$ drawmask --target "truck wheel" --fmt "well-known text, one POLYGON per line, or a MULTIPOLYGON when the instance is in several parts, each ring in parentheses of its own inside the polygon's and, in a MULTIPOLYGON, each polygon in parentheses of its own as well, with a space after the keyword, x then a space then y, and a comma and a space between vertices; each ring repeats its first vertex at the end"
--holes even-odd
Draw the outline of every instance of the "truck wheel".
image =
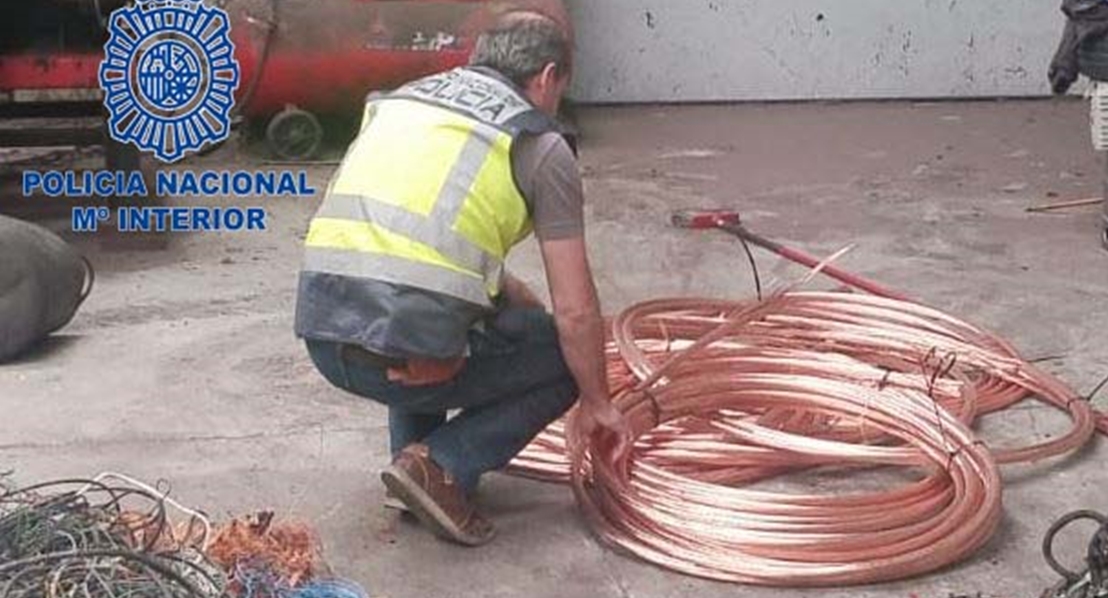
POLYGON ((322 145, 324 132, 319 120, 311 113, 294 107, 288 107, 273 117, 266 128, 266 141, 271 151, 279 158, 292 161, 308 160, 316 156, 322 145))

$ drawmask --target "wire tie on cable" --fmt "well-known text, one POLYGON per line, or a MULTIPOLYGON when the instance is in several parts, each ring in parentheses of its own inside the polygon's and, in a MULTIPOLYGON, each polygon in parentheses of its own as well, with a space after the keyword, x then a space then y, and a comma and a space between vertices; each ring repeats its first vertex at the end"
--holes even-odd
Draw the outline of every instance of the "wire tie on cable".
POLYGON ((938 347, 932 347, 920 362, 921 372, 927 382, 927 396, 931 400, 939 433, 945 445, 950 446, 949 437, 942 420, 942 409, 935 395, 935 390, 939 378, 947 376, 953 369, 957 362, 957 355, 952 352, 947 354, 941 358, 938 357, 938 347))
POLYGON ((649 388, 644 388, 642 392, 649 400, 651 405, 655 423, 653 427, 658 428, 662 423, 662 412, 660 404, 655 396, 650 392, 649 388))
POLYGON ((948 377, 952 373, 958 362, 958 355, 954 352, 949 352, 944 359, 944 366, 942 370, 941 377, 948 377))
POLYGON ((967 447, 976 446, 988 447, 984 440, 979 439, 972 442, 967 445, 963 445, 952 451, 948 451, 948 461, 946 467, 946 471, 949 475, 953 468, 954 461, 967 447))
POLYGON ((887 387, 893 371, 891 368, 886 367, 882 367, 885 373, 882 378, 878 383, 877 388, 878 391, 884 391, 886 387, 887 387))

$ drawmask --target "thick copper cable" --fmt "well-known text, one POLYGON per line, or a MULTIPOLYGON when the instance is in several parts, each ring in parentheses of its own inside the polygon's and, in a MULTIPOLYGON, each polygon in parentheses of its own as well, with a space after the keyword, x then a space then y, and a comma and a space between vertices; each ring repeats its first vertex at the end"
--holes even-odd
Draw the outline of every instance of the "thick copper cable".
POLYGON ((884 372, 874 367, 866 383, 848 381, 859 374, 853 364, 798 350, 736 352, 710 372, 691 360, 668 369, 666 384, 658 387, 652 400, 632 391, 615 399, 638 436, 657 425, 654 401, 662 406, 662 423, 724 407, 754 414, 778 407, 847 419, 865 418, 870 427, 908 446, 867 445, 812 438, 760 426, 753 421, 731 421, 728 432, 744 442, 786 453, 792 462, 810 465, 839 463, 919 467, 927 477, 907 488, 844 496, 793 495, 708 484, 643 463, 624 469, 601 447, 593 447, 588 459, 580 464, 573 488, 586 514, 602 538, 642 557, 680 571, 721 580, 780 585, 821 585, 880 581, 928 571, 968 555, 990 537, 1000 514, 1000 482, 994 461, 965 426, 945 410, 936 410, 928 394, 905 388, 876 388, 884 372))
MULTIPOLYGON (((1076 424, 1068 435, 1038 446, 994 451, 1000 463, 1012 463, 1039 460, 1071 452, 1084 445, 1092 434, 1091 423, 1107 433, 1104 415, 1095 414, 1090 406, 1064 384, 1025 361, 1005 341, 937 311, 909 303, 846 293, 793 293, 782 303, 779 311, 720 344, 730 343, 802 347, 843 353, 880 366, 912 372, 930 354, 956 355, 969 367, 966 371, 976 390, 978 415, 1001 411, 1037 393, 1038 398, 1068 411, 1076 424), (868 317, 858 318, 858 314, 868 308, 868 317)), ((625 386, 649 376, 651 359, 656 369, 677 348, 682 348, 723 324, 725 314, 738 308, 738 304, 728 301, 680 299, 653 301, 632 307, 614 321, 616 344, 625 358, 618 357, 613 346, 609 353, 609 374, 617 386, 625 386), (643 340, 653 338, 653 346, 643 340), (665 350, 657 351, 660 342, 665 350)), ((554 425, 514 462, 515 472, 565 482, 569 472, 561 424, 554 425), (532 459, 546 463, 544 474, 529 467, 532 459)), ((951 408, 950 401, 939 400, 945 406, 951 408)))
MULTIPOLYGON (((994 464, 1032 461, 1069 453, 1088 442, 1097 422, 1090 406, 1061 382, 1022 360, 1008 342, 935 310, 900 301, 840 293, 789 293, 759 304, 684 299, 653 301, 630 308, 614 321, 608 365, 617 407, 627 415, 637 438, 630 455, 611 455, 585 444, 576 468, 575 493, 599 536, 650 561, 686 573, 723 580, 774 585, 814 585, 873 582, 919 574, 965 558, 989 538, 999 516, 1000 487, 994 464), (807 468, 845 464, 855 468, 889 465, 919 469, 925 477, 905 488, 858 496, 793 496, 760 492, 739 486, 807 468), (1074 424, 1070 434, 1040 445, 991 452, 968 429, 979 416, 1006 408, 1031 396, 1068 410, 1074 424)), ((565 425, 558 421, 513 462, 511 469, 522 475, 564 483, 570 476, 565 425)))

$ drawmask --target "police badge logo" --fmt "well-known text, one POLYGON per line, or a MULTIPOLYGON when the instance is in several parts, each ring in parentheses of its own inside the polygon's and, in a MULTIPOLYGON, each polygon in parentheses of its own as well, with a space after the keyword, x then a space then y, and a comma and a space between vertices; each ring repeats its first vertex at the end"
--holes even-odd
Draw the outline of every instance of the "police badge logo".
POLYGON ((229 37, 230 21, 224 9, 205 7, 201 0, 137 0, 135 6, 119 8, 112 13, 109 22, 110 38, 105 47, 105 60, 100 64, 99 79, 105 94, 104 103, 109 112, 108 131, 113 139, 151 152, 163 162, 174 162, 208 144, 216 144, 226 139, 230 132, 230 113, 240 78, 239 65, 234 56, 234 46, 229 37))

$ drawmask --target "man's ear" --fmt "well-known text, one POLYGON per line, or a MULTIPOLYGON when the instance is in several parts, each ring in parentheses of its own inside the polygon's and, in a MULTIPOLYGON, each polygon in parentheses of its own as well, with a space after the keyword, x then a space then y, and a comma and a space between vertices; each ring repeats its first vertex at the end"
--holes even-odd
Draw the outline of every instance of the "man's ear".
POLYGON ((559 78, 559 69, 555 63, 551 62, 544 66, 540 74, 540 79, 544 87, 551 87, 555 85, 559 78))

